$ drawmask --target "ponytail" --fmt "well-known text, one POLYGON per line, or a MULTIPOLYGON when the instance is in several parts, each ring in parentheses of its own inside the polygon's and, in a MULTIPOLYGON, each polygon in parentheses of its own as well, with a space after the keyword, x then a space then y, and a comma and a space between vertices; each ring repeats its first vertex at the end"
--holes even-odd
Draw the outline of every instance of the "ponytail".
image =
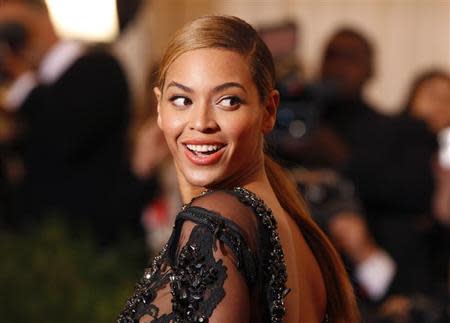
POLYGON ((344 266, 340 257, 335 249, 327 237, 309 215, 307 209, 305 202, 298 193, 296 185, 287 175, 283 168, 265 154, 265 169, 271 185, 282 207, 297 224, 317 260, 320 267, 326 288, 327 298, 327 313, 330 322, 337 323, 354 323, 359 322, 359 317, 355 297, 344 266))

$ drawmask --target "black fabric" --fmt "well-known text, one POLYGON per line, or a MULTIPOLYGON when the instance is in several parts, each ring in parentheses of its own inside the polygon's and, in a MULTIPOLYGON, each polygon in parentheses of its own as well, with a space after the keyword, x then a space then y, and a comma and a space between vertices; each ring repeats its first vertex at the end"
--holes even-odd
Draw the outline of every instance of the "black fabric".
POLYGON ((207 322, 217 307, 227 296, 228 291, 243 291, 252 300, 250 308, 245 308, 246 313, 250 313, 250 322, 281 322, 285 312, 284 299, 288 291, 286 284, 287 277, 284 259, 276 229, 276 223, 270 210, 252 193, 244 189, 237 188, 229 192, 213 192, 194 200, 181 211, 177 216, 173 231, 167 245, 155 259, 151 268, 147 269, 137 286, 134 294, 127 302, 125 309, 119 317, 118 322, 207 322), (227 279, 241 275, 245 285, 233 285, 225 287, 227 279), (162 311, 161 307, 167 306, 167 302, 171 303, 170 310, 162 311), (219 206, 212 210, 203 207, 211 204, 219 206), (170 300, 163 298, 168 292, 170 288, 170 300), (255 228, 251 220, 257 220, 255 228), (189 223, 194 227, 189 230, 189 223))
POLYGON ((342 170, 354 183, 368 213, 368 217, 412 217, 429 212, 434 186, 431 164, 431 159, 437 148, 436 138, 427 128, 423 122, 404 116, 390 118, 381 116, 367 111, 366 116, 374 115, 366 120, 355 119, 353 127, 355 131, 348 134, 353 138, 351 142, 351 152, 349 160, 342 170))
POLYGON ((236 257, 236 267, 244 273, 248 286, 253 287, 256 279, 255 275, 256 271, 255 265, 256 257, 252 252, 246 242, 239 226, 232 221, 224 217, 219 214, 201 207, 191 206, 178 214, 175 224, 174 232, 169 241, 169 258, 171 265, 175 265, 178 236, 181 232, 181 227, 184 221, 192 221, 207 228, 212 234, 213 239, 209 245, 213 246, 213 249, 217 248, 217 240, 223 241, 228 248, 230 248, 236 257))
POLYGON ((135 193, 139 185, 130 173, 126 156, 127 131, 130 117, 129 104, 129 91, 125 75, 118 61, 105 49, 96 48, 88 51, 72 63, 66 71, 53 83, 39 85, 30 93, 18 111, 24 126, 24 134, 21 148, 25 169, 25 177, 18 194, 17 219, 23 222, 32 223, 41 217, 51 214, 65 217, 71 221, 85 222, 90 225, 100 241, 110 241, 119 232, 118 228, 137 227, 140 205, 131 204, 139 202, 128 195, 128 191, 135 193))
POLYGON ((334 130, 349 148, 349 156, 347 162, 339 168, 354 184, 364 206, 369 227, 377 242, 394 258, 397 268, 397 273, 390 287, 388 294, 395 293, 430 292, 432 274, 429 265, 431 261, 426 239, 427 226, 420 223, 431 213, 431 203, 434 185, 431 163, 433 156, 437 149, 436 136, 429 131, 425 123, 405 115, 389 117, 380 114, 361 99, 352 103, 340 104, 330 108, 324 122, 334 130))
POLYGON ((171 283, 173 310, 179 322, 205 322, 225 295, 223 286, 226 278, 226 269, 221 259, 217 260, 214 259, 213 250, 215 246, 214 235, 206 226, 195 226, 191 234, 188 243, 182 248, 172 268, 177 275, 171 283))
POLYGON ((356 195, 362 202, 362 212, 367 220, 370 231, 378 243, 394 258, 397 265, 397 275, 392 285, 392 292, 426 291, 430 285, 430 254, 427 243, 427 225, 423 223, 423 218, 430 220, 432 195, 434 188, 434 181, 431 164, 433 157, 437 150, 437 143, 435 135, 429 131, 424 122, 405 115, 395 116, 386 116, 379 113, 360 97, 345 101, 337 99, 326 104, 318 126, 307 138, 303 138, 293 150, 282 156, 311 169, 332 168, 354 184, 356 195))

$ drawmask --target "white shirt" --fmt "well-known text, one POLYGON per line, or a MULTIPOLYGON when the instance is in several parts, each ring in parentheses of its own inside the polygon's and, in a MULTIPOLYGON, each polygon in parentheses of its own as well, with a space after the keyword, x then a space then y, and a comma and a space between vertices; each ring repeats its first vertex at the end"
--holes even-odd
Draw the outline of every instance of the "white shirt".
POLYGON ((356 266, 356 279, 362 286, 367 293, 370 299, 377 301, 385 296, 396 273, 396 265, 394 260, 385 252, 380 249, 362 263, 356 266))
POLYGON ((15 80, 9 88, 4 101, 4 108, 10 111, 15 111, 21 106, 30 93, 39 83, 46 84, 50 84, 58 80, 65 71, 83 54, 85 47, 82 43, 74 41, 60 41, 52 47, 44 57, 36 74, 30 71, 23 74, 15 80))

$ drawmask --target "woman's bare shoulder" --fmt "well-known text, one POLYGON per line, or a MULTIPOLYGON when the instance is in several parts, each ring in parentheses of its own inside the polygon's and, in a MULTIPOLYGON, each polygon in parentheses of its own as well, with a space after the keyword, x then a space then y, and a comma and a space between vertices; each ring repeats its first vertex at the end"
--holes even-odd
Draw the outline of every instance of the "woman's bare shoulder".
POLYGON ((240 229, 249 243, 253 246, 258 227, 258 221, 252 209, 240 201, 237 196, 227 191, 219 191, 219 190, 204 195, 194 199, 190 205, 194 207, 199 207, 215 213, 233 223, 240 229))

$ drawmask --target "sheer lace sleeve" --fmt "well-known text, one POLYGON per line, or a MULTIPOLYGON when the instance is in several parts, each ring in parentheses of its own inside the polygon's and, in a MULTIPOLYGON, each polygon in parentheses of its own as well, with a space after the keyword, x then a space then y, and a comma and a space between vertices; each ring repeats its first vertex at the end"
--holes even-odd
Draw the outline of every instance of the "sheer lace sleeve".
POLYGON ((255 246, 257 222, 251 210, 240 203, 234 196, 221 192, 215 192, 194 200, 177 215, 172 234, 166 247, 156 259, 152 267, 148 269, 139 283, 134 296, 128 300, 127 305, 119 319, 120 323, 129 322, 151 323, 171 322, 250 322, 250 307, 252 291, 257 277, 255 246))
POLYGON ((166 246, 156 258, 137 286, 135 293, 128 301, 118 320, 119 323, 214 322, 264 322, 281 323, 285 312, 284 299, 288 291, 286 284, 287 278, 283 252, 276 229, 276 222, 270 210, 252 193, 242 188, 236 188, 232 191, 216 191, 195 199, 177 215, 172 234, 166 246))
POLYGON ((174 273, 171 283, 173 311, 180 322, 231 322, 235 321, 244 322, 249 322, 250 295, 256 276, 254 253, 249 246, 255 246, 256 228, 256 221, 250 209, 242 205, 234 196, 221 192, 214 193, 197 199, 182 211, 177 218, 173 234, 168 245, 168 258, 174 273))

